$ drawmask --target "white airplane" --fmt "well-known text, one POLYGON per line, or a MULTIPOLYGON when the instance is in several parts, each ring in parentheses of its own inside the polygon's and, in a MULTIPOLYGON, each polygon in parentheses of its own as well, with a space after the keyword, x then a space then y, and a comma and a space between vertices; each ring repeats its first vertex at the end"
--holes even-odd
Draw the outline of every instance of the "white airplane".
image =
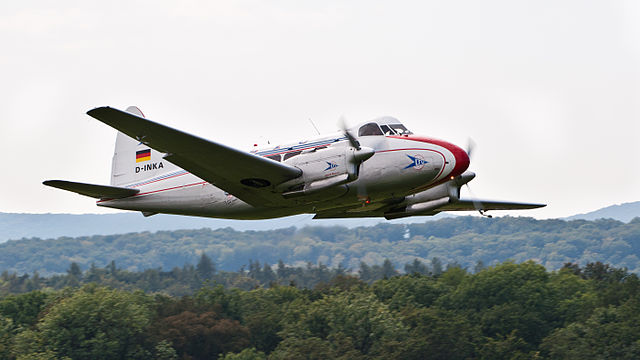
POLYGON ((336 133, 307 140, 245 152, 174 129, 146 119, 138 107, 130 107, 125 111, 109 107, 99 107, 86 112, 92 117, 118 130, 110 186, 55 180, 48 180, 43 184, 99 199, 96 205, 113 208, 140 211, 146 216, 162 213, 232 219, 266 219, 311 212, 316 219, 328 218, 381 217, 392 219, 411 216, 434 215, 443 211, 478 211, 482 214, 488 210, 532 209, 546 206, 540 204, 460 199, 460 187, 473 179, 475 174, 467 170, 470 163, 468 152, 448 142, 412 134, 394 117, 382 117, 336 133))

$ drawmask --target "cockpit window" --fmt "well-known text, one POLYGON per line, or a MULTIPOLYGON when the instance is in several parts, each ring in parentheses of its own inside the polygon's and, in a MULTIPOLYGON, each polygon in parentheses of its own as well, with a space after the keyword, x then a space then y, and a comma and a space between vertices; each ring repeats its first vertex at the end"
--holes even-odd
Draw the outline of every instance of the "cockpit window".
POLYGON ((369 123, 360 127, 360 128, 358 132, 358 136, 370 136, 383 135, 382 131, 381 131, 379 126, 375 123, 369 123))
POLYGON ((407 130, 405 126, 401 124, 389 124, 389 127, 395 131, 397 133, 401 135, 405 135, 413 134, 411 131, 407 130))

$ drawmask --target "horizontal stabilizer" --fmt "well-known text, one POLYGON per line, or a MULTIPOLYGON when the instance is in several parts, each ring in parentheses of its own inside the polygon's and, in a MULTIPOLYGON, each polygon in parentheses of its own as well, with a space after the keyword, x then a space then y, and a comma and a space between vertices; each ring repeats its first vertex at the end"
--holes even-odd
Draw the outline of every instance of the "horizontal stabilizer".
POLYGON ((141 190, 137 189, 133 189, 129 188, 99 185, 58 180, 48 180, 43 182, 43 184, 49 186, 73 192, 90 197, 102 199, 116 199, 123 198, 135 195, 141 190))

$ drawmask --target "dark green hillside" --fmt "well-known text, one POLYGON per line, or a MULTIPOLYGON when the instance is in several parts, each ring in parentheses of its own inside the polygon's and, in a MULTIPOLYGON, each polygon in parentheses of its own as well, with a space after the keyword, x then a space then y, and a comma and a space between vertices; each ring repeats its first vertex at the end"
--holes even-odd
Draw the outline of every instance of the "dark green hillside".
POLYGON ((613 220, 584 221, 542 220, 506 217, 490 219, 477 217, 456 217, 416 224, 380 224, 375 226, 350 229, 343 227, 311 227, 261 231, 236 231, 229 228, 213 230, 208 229, 134 233, 129 234, 72 238, 66 237, 51 240, 27 239, 0 244, 0 269, 20 273, 30 273, 37 271, 42 275, 65 272, 73 261, 86 271, 92 263, 98 267, 104 267, 114 259, 120 268, 135 271, 154 268, 170 269, 188 263, 196 263, 202 253, 207 253, 221 270, 236 270, 253 259, 273 265, 280 260, 287 264, 298 265, 323 263, 331 267, 341 266, 357 270, 361 262, 380 265, 386 257, 398 268, 417 259, 427 263, 436 256, 444 263, 454 263, 472 269, 478 261, 488 265, 510 260, 521 262, 531 259, 551 270, 557 269, 567 262, 582 264, 599 261, 636 272, 640 271, 640 217, 626 223, 613 220))

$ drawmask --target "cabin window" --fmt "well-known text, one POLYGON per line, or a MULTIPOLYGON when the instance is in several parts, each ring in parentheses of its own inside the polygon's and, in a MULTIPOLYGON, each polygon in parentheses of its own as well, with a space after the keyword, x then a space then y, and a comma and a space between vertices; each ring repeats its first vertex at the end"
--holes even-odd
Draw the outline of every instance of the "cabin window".
POLYGON ((272 160, 280 162, 281 160, 281 154, 277 154, 273 155, 267 156, 265 157, 268 158, 272 160))
POLYGON ((358 132, 358 136, 370 136, 383 135, 382 131, 381 131, 379 126, 375 123, 369 123, 360 127, 360 128, 358 132))
POLYGON ((284 154, 284 158, 283 161, 285 161, 290 158, 298 155, 302 152, 300 151, 293 151, 295 152, 291 152, 284 154))

